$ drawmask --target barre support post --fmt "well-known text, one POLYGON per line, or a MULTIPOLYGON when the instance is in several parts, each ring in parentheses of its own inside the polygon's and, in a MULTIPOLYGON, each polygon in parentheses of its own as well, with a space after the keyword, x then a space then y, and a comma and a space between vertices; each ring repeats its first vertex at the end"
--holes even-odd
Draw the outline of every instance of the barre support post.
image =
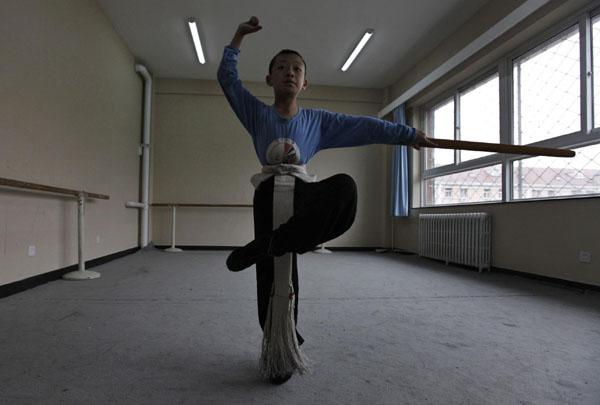
POLYGON ((321 244, 319 248, 314 250, 313 249, 313 253, 327 254, 332 253, 332 252, 324 247, 324 244, 321 244))
POLYGON ((172 211, 172 217, 171 238, 171 247, 163 250, 166 252, 181 252, 182 250, 183 249, 176 248, 175 245, 176 222, 176 205, 171 205, 172 211))
POLYGON ((66 280, 87 280, 101 277, 99 273, 85 269, 84 246, 85 238, 84 240, 85 228, 85 203, 86 193, 82 190, 78 196, 78 270, 63 275, 62 278, 66 280))

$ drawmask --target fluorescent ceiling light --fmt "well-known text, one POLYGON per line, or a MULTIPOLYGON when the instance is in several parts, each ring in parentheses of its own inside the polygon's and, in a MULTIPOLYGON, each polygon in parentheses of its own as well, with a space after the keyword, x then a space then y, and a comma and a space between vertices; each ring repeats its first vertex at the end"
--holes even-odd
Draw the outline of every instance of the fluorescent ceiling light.
POLYGON ((371 37, 373 35, 374 31, 373 29, 367 29, 365 33, 360 41, 341 69, 342 71, 346 71, 350 66, 366 44, 371 37))
POLYGON ((195 20, 193 19, 189 19, 188 22, 190 30, 193 40, 198 58, 199 62, 203 65, 205 63, 205 59, 200 40, 198 31, 195 20))

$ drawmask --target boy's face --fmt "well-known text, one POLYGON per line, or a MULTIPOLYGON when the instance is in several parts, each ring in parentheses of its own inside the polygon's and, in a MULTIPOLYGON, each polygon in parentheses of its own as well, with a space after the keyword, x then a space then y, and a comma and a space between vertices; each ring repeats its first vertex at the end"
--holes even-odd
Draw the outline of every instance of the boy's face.
POLYGON ((268 85, 274 88, 276 95, 293 95, 297 96, 302 90, 306 89, 308 84, 305 78, 305 66, 301 57, 295 54, 283 54, 276 57, 271 73, 265 78, 268 85))

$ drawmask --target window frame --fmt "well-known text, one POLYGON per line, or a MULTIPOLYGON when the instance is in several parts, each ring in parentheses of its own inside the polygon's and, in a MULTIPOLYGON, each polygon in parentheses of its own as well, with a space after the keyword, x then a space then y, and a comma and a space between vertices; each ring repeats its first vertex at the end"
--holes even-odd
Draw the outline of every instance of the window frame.
MULTIPOLYGON (((474 75, 422 105, 421 110, 421 124, 427 133, 427 115, 429 111, 448 99, 453 98, 455 111, 454 130, 454 139, 460 139, 459 117, 460 107, 460 94, 487 80, 493 75, 498 74, 499 85, 500 143, 514 144, 513 119, 514 115, 513 92, 513 65, 515 60, 545 45, 571 28, 576 27, 579 33, 580 49, 580 130, 575 132, 531 143, 526 145, 555 148, 575 148, 600 144, 600 121, 594 129, 594 113, 592 47, 592 23, 595 18, 600 17, 600 1, 595 1, 580 11, 561 21, 503 56, 474 75)), ((420 152, 420 174, 421 207, 491 204, 537 200, 552 200, 597 197, 600 193, 579 195, 515 199, 513 187, 513 163, 529 157, 525 155, 514 155, 494 154, 458 163, 459 151, 455 151, 454 164, 426 169, 426 153, 423 148, 420 152), (438 177, 491 166, 500 163, 502 170, 502 200, 453 203, 449 204, 426 204, 427 180, 438 177)), ((600 42, 600 37, 595 40, 600 42)), ((600 54, 595 56, 600 59, 600 54)))

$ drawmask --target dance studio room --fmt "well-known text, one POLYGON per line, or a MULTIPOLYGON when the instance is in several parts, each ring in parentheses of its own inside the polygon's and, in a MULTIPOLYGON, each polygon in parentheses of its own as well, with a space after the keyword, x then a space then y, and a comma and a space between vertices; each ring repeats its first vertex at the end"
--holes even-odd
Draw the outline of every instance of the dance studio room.
POLYGON ((0 0, 0 404, 600 404, 600 80, 600 0, 355 0, 0 0))

